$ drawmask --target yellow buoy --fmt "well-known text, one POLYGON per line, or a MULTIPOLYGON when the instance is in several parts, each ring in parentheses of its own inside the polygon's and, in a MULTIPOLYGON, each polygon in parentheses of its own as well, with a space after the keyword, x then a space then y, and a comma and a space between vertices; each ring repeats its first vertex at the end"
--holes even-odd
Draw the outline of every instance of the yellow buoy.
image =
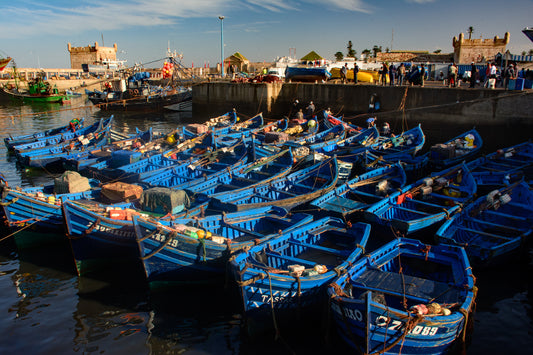
POLYGON ((200 229, 200 230, 197 231, 197 234, 199 239, 203 239, 205 236, 205 231, 200 229))

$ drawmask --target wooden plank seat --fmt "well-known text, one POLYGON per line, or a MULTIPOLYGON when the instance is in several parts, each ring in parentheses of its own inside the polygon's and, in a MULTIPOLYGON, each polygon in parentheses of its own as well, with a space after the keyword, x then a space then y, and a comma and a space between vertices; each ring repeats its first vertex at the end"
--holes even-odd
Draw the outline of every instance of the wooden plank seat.
POLYGON ((324 252, 335 255, 341 257, 346 258, 352 252, 345 250, 340 250, 332 248, 324 247, 319 245, 311 244, 303 242, 296 240, 288 240, 289 243, 294 245, 298 245, 306 248, 318 250, 322 252, 324 252))

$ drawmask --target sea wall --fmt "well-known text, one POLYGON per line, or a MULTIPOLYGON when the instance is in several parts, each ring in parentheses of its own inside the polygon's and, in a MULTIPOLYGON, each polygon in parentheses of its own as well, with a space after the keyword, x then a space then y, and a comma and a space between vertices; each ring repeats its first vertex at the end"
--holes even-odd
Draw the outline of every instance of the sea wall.
POLYGON ((366 119, 371 97, 374 96, 380 103, 380 110, 376 115, 381 118, 391 119, 400 118, 421 123, 425 121, 470 124, 474 125, 533 124, 533 90, 522 91, 492 90, 487 89, 449 88, 437 85, 426 87, 412 86, 394 87, 371 85, 358 85, 299 83, 240 83, 213 82, 198 84, 193 87, 193 110, 195 117, 212 117, 234 108, 240 113, 251 116, 262 111, 266 118, 275 118, 291 114, 294 100, 298 99, 303 109, 312 100, 318 110, 329 108, 336 115, 352 116, 360 115, 361 120, 366 119))

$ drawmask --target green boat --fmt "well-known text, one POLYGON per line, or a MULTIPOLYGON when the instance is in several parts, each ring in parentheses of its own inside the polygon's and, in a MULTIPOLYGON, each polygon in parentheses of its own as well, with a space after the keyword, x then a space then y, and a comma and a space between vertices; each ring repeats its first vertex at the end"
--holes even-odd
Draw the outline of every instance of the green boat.
POLYGON ((40 74, 37 78, 33 79, 28 82, 28 91, 19 91, 18 88, 11 90, 4 88, 4 92, 8 94, 17 99, 21 99, 26 102, 62 103, 64 101, 69 99, 68 95, 64 94, 60 94, 56 86, 52 86, 47 80, 46 82, 40 74))

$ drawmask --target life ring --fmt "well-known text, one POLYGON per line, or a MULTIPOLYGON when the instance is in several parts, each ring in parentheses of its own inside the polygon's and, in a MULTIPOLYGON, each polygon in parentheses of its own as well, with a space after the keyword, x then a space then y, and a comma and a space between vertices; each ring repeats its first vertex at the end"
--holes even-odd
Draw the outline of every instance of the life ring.
POLYGON ((137 96, 139 93, 138 89, 134 89, 133 92, 134 96, 137 96))

